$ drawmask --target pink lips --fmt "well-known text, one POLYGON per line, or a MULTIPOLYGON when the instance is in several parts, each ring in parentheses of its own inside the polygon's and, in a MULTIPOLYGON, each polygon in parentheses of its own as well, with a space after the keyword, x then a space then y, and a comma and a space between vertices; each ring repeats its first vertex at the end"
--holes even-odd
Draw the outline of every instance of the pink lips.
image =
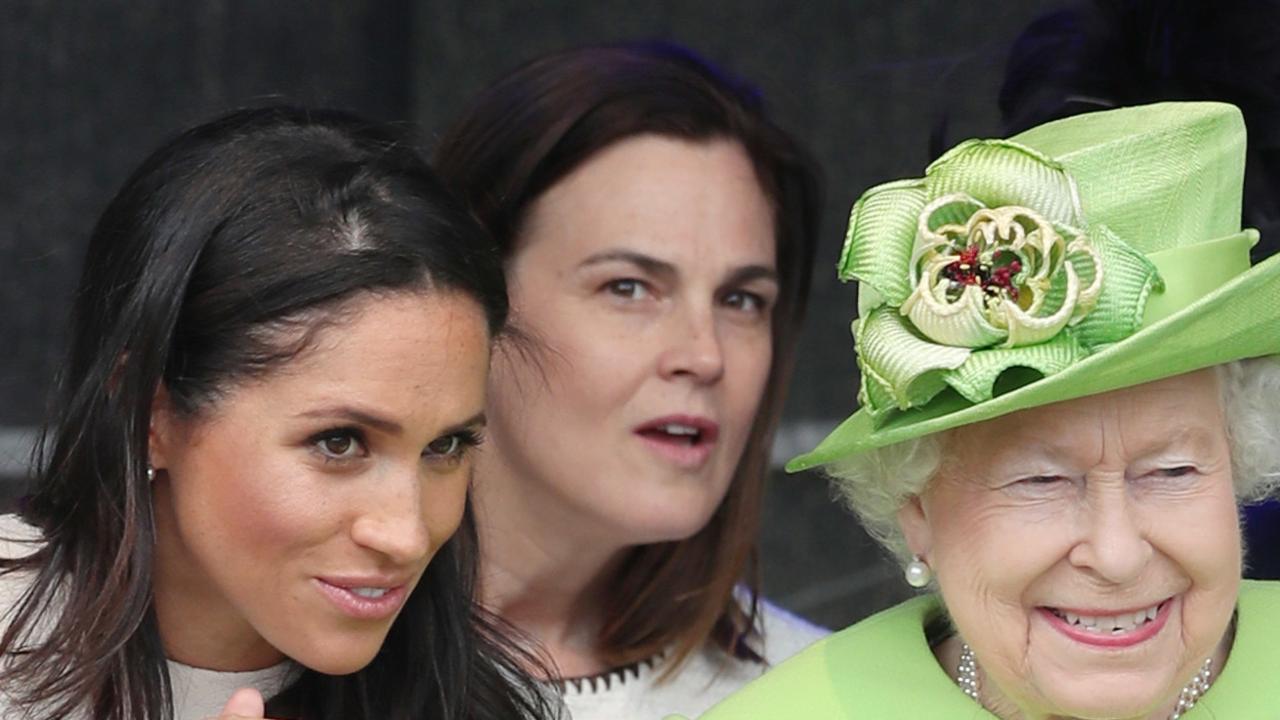
MULTIPOLYGON (((1089 645, 1106 648, 1123 648, 1135 646, 1154 637, 1163 629, 1171 614, 1174 600, 1170 598, 1159 605, 1155 618, 1130 631, 1117 633, 1091 631, 1067 621, 1047 608, 1037 608, 1041 615, 1052 627, 1073 640, 1089 645)), ((1124 614, 1123 612, 1116 613, 1087 611, 1074 613, 1080 615, 1098 616, 1124 614)))
POLYGON ((314 581, 321 594, 331 601, 340 611, 354 618, 364 620, 380 620, 392 618, 400 609, 408 595, 408 583, 404 582, 393 584, 385 580, 325 577, 315 577, 314 581), (357 590, 363 588, 385 590, 381 595, 374 597, 359 594, 357 590))
POLYGON ((653 419, 636 427, 633 431, 649 448, 665 459, 684 469, 696 469, 705 463, 710 456, 719 432, 718 423, 701 416, 675 414, 653 419))

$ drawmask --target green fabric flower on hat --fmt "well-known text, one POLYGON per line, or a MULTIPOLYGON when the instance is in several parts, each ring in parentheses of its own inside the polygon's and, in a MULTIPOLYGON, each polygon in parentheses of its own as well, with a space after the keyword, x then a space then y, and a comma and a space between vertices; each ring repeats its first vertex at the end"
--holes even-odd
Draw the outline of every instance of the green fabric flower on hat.
POLYGON ((1059 163, 1026 146, 1003 140, 972 140, 958 146, 927 168, 924 178, 884 184, 866 192, 854 206, 839 268, 841 279, 859 281, 859 316, 853 328, 863 380, 858 400, 875 418, 923 405, 949 386, 974 404, 993 398, 1002 375, 1018 380, 1050 375, 1134 332, 1141 323, 1146 297, 1160 281, 1153 264, 1101 224, 1088 225, 1072 178, 1059 163))

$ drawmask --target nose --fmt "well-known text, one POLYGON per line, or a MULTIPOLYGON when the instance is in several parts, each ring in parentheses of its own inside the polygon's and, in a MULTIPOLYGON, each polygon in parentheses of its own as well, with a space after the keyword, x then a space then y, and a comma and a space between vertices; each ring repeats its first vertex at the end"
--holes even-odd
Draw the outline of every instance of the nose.
POLYGON ((423 505, 423 490, 416 466, 412 471, 398 471, 395 478, 381 477, 378 482, 382 487, 372 492, 365 492, 359 502, 358 514, 351 524, 350 535, 356 544, 382 555, 397 565, 413 565, 427 557, 431 549, 431 541, 423 505))
POLYGON ((684 307, 673 319, 666 330, 665 346, 659 360, 659 371, 664 378, 672 379, 686 377, 702 384, 717 382, 724 373, 724 359, 723 346, 716 327, 713 308, 709 307, 684 307))
POLYGON ((1121 487, 1090 494, 1090 500, 1087 504, 1084 533, 1070 553, 1071 563, 1090 571, 1099 579, 1112 584, 1124 584, 1138 580, 1154 553, 1137 515, 1133 500, 1121 483, 1121 487))

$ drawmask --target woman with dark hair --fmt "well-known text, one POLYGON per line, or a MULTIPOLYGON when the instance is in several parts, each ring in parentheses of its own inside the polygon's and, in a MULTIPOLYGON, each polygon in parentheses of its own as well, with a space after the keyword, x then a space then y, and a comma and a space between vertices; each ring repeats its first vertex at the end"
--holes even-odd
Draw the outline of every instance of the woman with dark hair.
POLYGON ((504 279, 490 241, 397 134, 341 113, 274 108, 239 112, 181 134, 147 159, 113 200, 94 229, 73 311, 70 352, 42 440, 35 491, 21 516, 0 520, 0 535, 7 537, 0 588, 7 623, 0 644, 0 717, 129 719, 237 717, 492 719, 537 716, 543 703, 535 688, 515 686, 523 665, 504 652, 487 619, 474 615, 470 598, 475 548, 467 501, 472 449, 480 438, 490 343, 508 313, 504 279))
POLYGON ((662 717, 667 712, 697 713, 822 633, 760 600, 755 548, 762 488, 809 284, 819 202, 811 162, 789 137, 764 117, 756 91, 685 50, 668 44, 581 48, 536 59, 485 90, 444 136, 435 156, 438 171, 463 197, 500 244, 512 297, 513 329, 525 342, 498 347, 490 380, 489 441, 477 460, 476 492, 482 551, 481 599, 488 608, 543 643, 559 668, 566 702, 576 720, 662 717))

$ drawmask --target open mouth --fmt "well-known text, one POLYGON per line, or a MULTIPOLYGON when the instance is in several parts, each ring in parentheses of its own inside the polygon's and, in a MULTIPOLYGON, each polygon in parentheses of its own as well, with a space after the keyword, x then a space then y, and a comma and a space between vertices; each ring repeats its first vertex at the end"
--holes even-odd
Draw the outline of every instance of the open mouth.
POLYGON ((1116 613, 1086 613, 1058 608, 1042 606, 1039 610, 1051 625, 1067 636, 1079 642, 1105 648, 1123 648, 1142 644, 1159 634, 1171 615, 1174 598, 1168 598, 1151 606, 1139 609, 1116 613))
POLYGON ((408 594, 409 587, 408 583, 392 586, 353 584, 322 578, 314 578, 317 587, 328 600, 344 613, 358 619, 379 620, 392 617, 400 608, 408 594))
POLYGON ((1053 608, 1046 608, 1048 611, 1072 626, 1090 632, 1117 635, 1133 631, 1155 621, 1160 611, 1168 600, 1141 610, 1113 615, 1082 615, 1053 608))
POLYGON ((693 425, 672 422, 644 427, 638 431, 641 435, 651 439, 692 447, 702 443, 707 434, 702 429, 693 425))
POLYGON ((634 432, 659 456, 681 468, 694 469, 702 466, 711 456, 719 431, 718 424, 707 418, 689 415, 672 415, 652 420, 635 428, 634 432))

